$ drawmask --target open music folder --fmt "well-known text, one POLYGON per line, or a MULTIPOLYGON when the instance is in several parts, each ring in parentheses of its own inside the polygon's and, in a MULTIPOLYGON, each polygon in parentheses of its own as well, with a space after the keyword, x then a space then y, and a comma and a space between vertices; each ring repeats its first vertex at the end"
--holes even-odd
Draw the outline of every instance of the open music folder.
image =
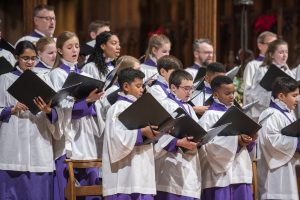
POLYGON ((57 92, 56 92, 40 78, 36 74, 30 70, 26 70, 7 90, 12 96, 20 102, 26 105, 29 109, 34 115, 40 111, 38 107, 34 104, 33 99, 39 96, 47 103, 52 102, 51 105, 54 106, 58 104, 62 100, 68 96, 77 88, 79 84, 69 85, 68 87, 64 88, 57 92))
POLYGON ((297 120, 289 125, 282 129, 281 132, 284 135, 294 137, 299 137, 300 135, 300 119, 297 120))
POLYGON ((232 136, 236 135, 245 134, 251 136, 255 135, 257 132, 261 127, 261 125, 257 123, 244 113, 242 110, 235 106, 231 106, 222 116, 214 125, 213 127, 217 127, 224 124, 230 123, 232 123, 218 134, 221 136, 232 136))
MULTIPOLYGON (((203 141, 209 141, 208 137, 206 136, 208 133, 181 108, 176 109, 172 114, 172 115, 168 113, 150 93, 146 93, 140 98, 130 106, 122 112, 119 116, 119 120, 130 130, 142 128, 148 125, 154 125, 159 127, 158 130, 162 134, 170 134, 179 139, 186 137, 193 137, 192 141, 201 143, 203 141)), ((217 134, 221 131, 219 126, 215 131, 218 130, 217 134)), ((222 126, 223 130, 226 126, 222 126)), ((210 133, 212 133, 212 129, 210 133)))
POLYGON ((268 91, 272 91, 272 86, 276 78, 281 77, 287 77, 292 79, 294 79, 276 66, 272 64, 271 64, 268 70, 262 79, 259 84, 265 89, 268 91))

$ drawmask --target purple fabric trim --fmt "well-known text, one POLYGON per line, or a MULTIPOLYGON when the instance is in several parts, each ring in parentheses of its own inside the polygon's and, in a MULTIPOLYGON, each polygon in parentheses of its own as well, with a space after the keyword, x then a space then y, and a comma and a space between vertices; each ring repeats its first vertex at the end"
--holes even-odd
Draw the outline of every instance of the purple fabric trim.
POLYGON ((178 149, 177 144, 177 140, 179 139, 175 138, 173 139, 172 139, 168 145, 163 148, 165 150, 169 152, 177 152, 178 149))
POLYGON ((145 60, 143 64, 154 67, 156 67, 156 63, 151 59, 146 59, 148 60, 145 60))
POLYGON ((65 71, 67 72, 67 74, 71 73, 72 72, 76 72, 74 73, 80 74, 81 72, 81 70, 76 66, 75 65, 75 70, 71 70, 71 68, 69 66, 62 63, 59 67, 65 71))
POLYGON ((157 191, 157 195, 153 198, 156 200, 196 200, 200 198, 195 198, 191 197, 183 196, 171 193, 161 191, 157 191))
POLYGON ((49 172, 39 173, 27 172, 3 170, 0 170, 0 199, 7 200, 23 200, 27 199, 34 200, 53 200, 53 173, 49 172))
POLYGON ((265 57, 260 55, 254 60, 259 61, 263 61, 265 57))
POLYGON ((34 32, 31 33, 30 36, 38 38, 42 38, 43 36, 40 34, 34 31, 34 32))
POLYGON ((138 146, 142 145, 143 143, 143 136, 141 130, 142 129, 138 129, 136 142, 135 145, 138 146))
POLYGON ((246 146, 246 147, 249 153, 250 152, 251 152, 256 144, 256 143, 257 142, 253 141, 251 143, 246 146))
POLYGON ((214 101, 213 101, 212 105, 207 109, 209 110, 224 111, 225 113, 228 109, 224 106, 226 105, 223 105, 214 101))
POLYGON ((74 103, 72 110, 72 119, 79 119, 86 116, 96 116, 97 114, 96 115, 95 105, 93 104, 88 104, 85 99, 74 103))
POLYGON ((56 123, 58 119, 58 115, 56 109, 55 108, 51 108, 51 113, 47 114, 47 116, 49 120, 51 123, 52 124, 56 123))
POLYGON ((22 72, 20 71, 16 68, 14 68, 12 72, 11 70, 11 73, 18 76, 21 76, 22 72))
POLYGON ((213 94, 213 92, 211 88, 206 86, 204 87, 205 93, 209 94, 213 94))
POLYGON ((121 193, 117 194, 108 196, 107 195, 105 199, 108 200, 153 200, 154 198, 152 194, 142 194, 138 193, 126 194, 122 194, 121 193))
POLYGON ((198 64, 194 63, 190 68, 192 68, 198 70, 201 66, 198 64))
POLYGON ((299 152, 300 154, 300 137, 298 137, 297 140, 297 145, 296 152, 299 152))
POLYGON ((232 185, 225 187, 216 187, 203 189, 201 196, 201 200, 242 200, 253 200, 253 195, 251 189, 251 185, 249 184, 232 184, 232 185))
POLYGON ((8 123, 11 116, 11 111, 12 107, 5 107, 2 111, 0 115, 0 121, 8 123))
POLYGON ((119 95, 117 100, 119 101, 120 100, 126 101, 130 103, 133 103, 134 101, 130 99, 126 98, 128 97, 121 96, 119 95))
POLYGON ((167 96, 168 96, 170 92, 168 90, 168 85, 165 84, 157 80, 156 80, 154 85, 159 85, 162 89, 166 95, 167 96))
POLYGON ((176 102, 179 106, 180 107, 190 116, 191 116, 191 111, 189 106, 187 111, 186 108, 185 109, 184 104, 188 104, 185 102, 177 99, 173 93, 169 93, 168 96, 169 99, 171 99, 176 102))
POLYGON ((286 109, 283 109, 278 106, 275 102, 271 101, 270 103, 270 107, 274 108, 278 110, 284 115, 285 115, 285 116, 290 122, 290 123, 294 122, 286 115, 288 114, 285 114, 290 112, 286 109))
POLYGON ((38 62, 35 66, 35 67, 40 68, 48 69, 42 62, 38 62))
POLYGON ((64 155, 55 160, 55 165, 56 169, 54 172, 54 200, 65 200, 64 195, 64 188, 65 188, 67 184, 68 172, 67 164, 64 162, 66 158, 66 155, 64 155))

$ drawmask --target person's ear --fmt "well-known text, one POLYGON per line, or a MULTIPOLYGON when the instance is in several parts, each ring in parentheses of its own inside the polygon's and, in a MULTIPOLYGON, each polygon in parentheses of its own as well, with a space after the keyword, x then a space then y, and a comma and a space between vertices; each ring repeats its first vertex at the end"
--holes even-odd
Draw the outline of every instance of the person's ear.
POLYGON ((105 49, 105 44, 101 44, 100 47, 104 52, 105 49))
POLYGON ((159 71, 161 75, 161 76, 165 77, 167 73, 168 72, 164 69, 162 67, 159 71))
POLYGON ((95 32, 91 31, 93 32, 90 32, 90 37, 94 40, 96 37, 97 36, 95 32))
POLYGON ((282 101, 284 100, 285 94, 281 93, 280 92, 277 96, 278 99, 282 101))
POLYGON ((175 92, 177 88, 174 84, 171 84, 170 86, 170 90, 173 92, 175 92))
POLYGON ((129 90, 129 84, 126 82, 125 82, 122 87, 125 94, 127 94, 129 90))
POLYGON ((154 47, 152 47, 151 52, 151 56, 152 54, 155 58, 157 55, 158 49, 154 47))
POLYGON ((58 54, 63 55, 62 50, 63 49, 57 48, 57 53, 60 53, 58 54))

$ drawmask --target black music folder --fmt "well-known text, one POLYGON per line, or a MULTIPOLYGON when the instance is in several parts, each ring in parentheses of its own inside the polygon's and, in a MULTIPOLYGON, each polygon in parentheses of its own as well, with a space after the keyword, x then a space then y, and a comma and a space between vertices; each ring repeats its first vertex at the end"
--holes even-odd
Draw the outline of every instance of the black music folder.
POLYGON ((249 117, 240 109, 235 106, 231 106, 221 118, 215 123, 213 127, 217 127, 224 124, 231 123, 230 125, 219 133, 219 136, 232 136, 236 135, 245 134, 251 136, 253 136, 261 127, 261 125, 260 125, 254 121, 249 117))
POLYGON ((14 45, 12 45, 7 41, 3 38, 1 38, 0 41, 0 48, 4 49, 10 52, 14 55, 15 55, 15 48, 12 46, 14 45))
POLYGON ((281 77, 287 77, 293 79, 293 78, 280 69, 276 66, 272 64, 271 64, 268 70, 262 79, 259 84, 265 89, 268 91, 272 91, 272 86, 276 78, 281 77))
POLYGON ((10 94, 20 102, 26 105, 29 109, 34 115, 38 113, 40 111, 38 107, 34 104, 33 100, 34 98, 39 96, 47 103, 49 103, 51 99, 52 101, 53 99, 52 105, 57 104, 63 99, 67 96, 68 96, 70 92, 76 88, 73 86, 63 89, 57 93, 33 72, 30 70, 26 70, 7 90, 10 94))
POLYGON ((73 72, 69 74, 63 85, 63 88, 67 88, 71 86, 79 84, 78 85, 78 87, 69 95, 74 97, 77 99, 83 99, 87 97, 90 93, 92 91, 97 88, 100 91, 102 91, 105 83, 99 80, 82 75, 73 72))
POLYGON ((108 95, 106 96, 108 97, 106 97, 108 101, 110 104, 111 105, 113 105, 118 99, 118 93, 121 92, 121 89, 119 89, 113 92, 108 95))
POLYGON ((235 78, 241 67, 241 65, 239 66, 237 66, 233 68, 227 72, 226 73, 225 75, 232 79, 233 80, 235 78))
MULTIPOLYGON (((155 125, 159 127, 158 131, 162 133, 169 133, 175 137, 180 139, 186 137, 193 137, 192 141, 196 142, 209 141, 208 139, 204 140, 207 133, 200 125, 196 122, 181 108, 176 109, 171 116, 159 103, 150 93, 146 93, 140 98, 125 110, 119 115, 119 120, 130 130, 142 128, 148 125, 155 125)), ((215 130, 221 131, 219 128, 215 130)), ((222 129, 226 127, 224 125, 222 129)))
POLYGON ((80 42, 80 50, 79 54, 82 55, 86 56, 89 55, 93 54, 94 52, 94 48, 87 44, 82 42, 80 42))
POLYGON ((284 135, 294 137, 299 137, 300 135, 300 119, 297 120, 289 125, 282 129, 281 132, 284 135))
POLYGON ((0 56, 0 75, 3 74, 7 73, 13 70, 13 67, 10 62, 6 61, 8 60, 2 56, 1 58, 0 56))
POLYGON ((194 80, 194 83, 200 81, 206 74, 206 68, 205 67, 201 67, 199 68, 194 80))

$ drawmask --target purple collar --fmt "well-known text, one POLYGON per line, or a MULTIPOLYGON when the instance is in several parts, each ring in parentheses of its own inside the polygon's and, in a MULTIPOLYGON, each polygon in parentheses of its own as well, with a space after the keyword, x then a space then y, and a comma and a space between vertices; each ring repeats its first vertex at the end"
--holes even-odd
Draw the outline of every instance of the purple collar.
POLYGON ((20 71, 15 67, 13 70, 13 71, 10 72, 13 74, 19 76, 21 76, 22 72, 20 71))
POLYGON ((38 62, 36 66, 34 67, 41 68, 48 69, 42 62, 38 62))
POLYGON ((168 85, 158 80, 156 80, 154 85, 159 85, 167 96, 168 96, 170 92, 168 90, 168 85))
POLYGON ((211 88, 206 86, 204 87, 205 93, 209 94, 213 94, 213 92, 211 88))
POLYGON ((40 34, 35 31, 31 33, 30 36, 38 38, 42 38, 44 36, 40 34))
POLYGON ((263 61, 265 57, 260 55, 254 60, 259 61, 263 61))
POLYGON ((171 92, 167 95, 169 99, 171 99, 176 102, 179 106, 180 107, 191 117, 192 116, 189 105, 188 107, 188 111, 185 107, 184 104, 188 104, 187 103, 181 100, 178 100, 173 93, 171 93, 171 92))
POLYGON ((156 67, 156 63, 151 59, 146 59, 148 60, 145 60, 143 64, 148 65, 154 67, 156 67))
POLYGON ((198 70, 201 66, 199 64, 195 63, 189 68, 197 69, 198 70))
POLYGON ((293 121, 287 116, 289 115, 285 114, 290 112, 286 109, 284 109, 278 106, 275 102, 271 101, 269 106, 278 110, 284 115, 285 115, 285 116, 292 124, 293 121))
POLYGON ((212 105, 207 109, 210 110, 223 111, 225 112, 229 109, 227 108, 226 107, 226 106, 222 104, 218 103, 215 101, 213 101, 212 105))
POLYGON ((130 103, 133 103, 134 101, 126 97, 119 95, 117 100, 120 101, 121 100, 126 101, 130 103))
POLYGON ((76 67, 78 66, 75 66, 75 70, 71 70, 71 68, 69 66, 62 63, 59 67, 68 73, 67 74, 71 73, 69 72, 74 72, 78 74, 82 73, 81 72, 81 70, 76 67))

